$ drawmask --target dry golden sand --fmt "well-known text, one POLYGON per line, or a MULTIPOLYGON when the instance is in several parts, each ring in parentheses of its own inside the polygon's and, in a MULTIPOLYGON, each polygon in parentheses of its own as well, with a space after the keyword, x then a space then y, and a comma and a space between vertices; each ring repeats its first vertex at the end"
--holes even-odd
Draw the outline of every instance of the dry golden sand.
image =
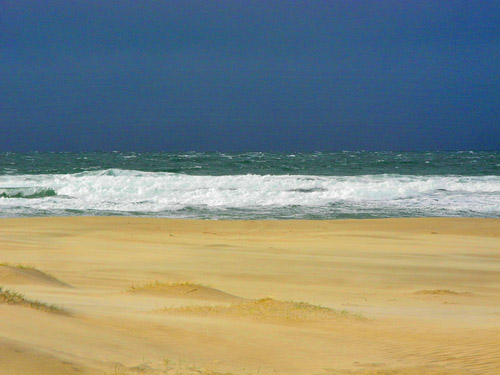
POLYGON ((500 374, 500 219, 410 219, 327 221, 201 221, 134 218, 77 218, 0 219, 0 286, 44 305, 62 307, 64 315, 23 303, 14 303, 9 295, 0 300, 0 375, 123 374, 220 374, 415 375, 500 374))

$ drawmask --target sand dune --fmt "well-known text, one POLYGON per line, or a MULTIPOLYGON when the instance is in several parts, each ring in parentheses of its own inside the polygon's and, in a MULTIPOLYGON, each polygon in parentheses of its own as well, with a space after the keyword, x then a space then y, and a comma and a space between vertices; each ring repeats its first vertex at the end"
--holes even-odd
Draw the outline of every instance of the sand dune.
POLYGON ((45 285, 65 287, 71 286, 57 279, 56 278, 30 266, 20 265, 13 265, 6 263, 0 264, 0 285, 5 284, 10 284, 14 285, 19 284, 26 284, 45 285))
POLYGON ((190 299, 213 301, 232 301, 241 300, 242 298, 233 295, 211 287, 190 282, 163 282, 156 281, 152 282, 136 285, 127 290, 129 293, 142 294, 147 294, 159 296, 166 296, 175 298, 190 299))
POLYGON ((62 374, 69 375, 97 375, 97 372, 85 369, 81 366, 71 362, 62 360, 56 357, 23 346, 12 342, 0 340, 0 367, 2 375, 25 375, 29 374, 46 375, 62 374))
POLYGON ((365 318, 358 314, 352 314, 345 310, 337 310, 325 307, 302 302, 288 301, 279 301, 269 297, 251 301, 235 303, 228 305, 192 305, 177 307, 169 307, 159 310, 161 312, 183 314, 194 314, 204 316, 235 317, 238 318, 250 318, 259 320, 279 322, 303 322, 307 321, 320 322, 324 323, 329 321, 349 318, 361 320, 365 318))
POLYGON ((81 217, 75 218, 1 219, 0 224, 0 261, 9 263, 0 267, 0 287, 25 295, 24 299, 61 307, 72 316, 27 308, 26 303, 0 303, 0 375, 74 375, 190 374, 279 375, 500 375, 500 219, 411 219, 328 221, 270 221, 240 222, 81 217), (153 281, 149 280, 194 280, 198 283, 153 281), (35 264, 37 269, 18 267, 14 264, 35 264))

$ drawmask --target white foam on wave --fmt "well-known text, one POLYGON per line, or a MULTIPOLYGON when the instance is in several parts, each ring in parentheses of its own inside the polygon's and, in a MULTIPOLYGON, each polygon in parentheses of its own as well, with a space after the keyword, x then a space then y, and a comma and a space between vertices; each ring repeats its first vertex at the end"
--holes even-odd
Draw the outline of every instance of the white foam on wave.
POLYGON ((428 215, 452 215, 458 212, 482 216, 500 216, 500 176, 418 176, 396 175, 331 176, 283 175, 245 175, 199 176, 180 174, 111 169, 73 174, 45 175, 0 175, 0 188, 49 189, 57 195, 30 199, 0 197, 0 214, 12 208, 20 208, 42 210, 86 210, 99 211, 156 213, 181 210, 187 207, 209 209, 268 209, 284 207, 305 207, 321 209, 330 205, 343 205, 376 211, 382 208, 413 210, 428 215))

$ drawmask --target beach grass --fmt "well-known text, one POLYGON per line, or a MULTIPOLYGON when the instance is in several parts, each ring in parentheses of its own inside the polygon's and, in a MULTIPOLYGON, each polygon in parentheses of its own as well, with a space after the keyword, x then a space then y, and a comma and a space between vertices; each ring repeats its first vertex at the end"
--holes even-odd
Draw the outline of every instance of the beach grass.
POLYGON ((337 310, 318 305, 314 305, 306 302, 286 301, 281 301, 270 297, 267 297, 256 300, 230 304, 231 305, 194 305, 175 307, 167 307, 158 311, 170 313, 195 314, 208 315, 216 315, 251 318, 266 320, 275 320, 296 322, 301 321, 321 321, 336 320, 344 318, 352 318, 361 320, 365 319, 362 315, 343 310, 337 310))
POLYGON ((5 262, 4 263, 0 263, 0 266, 6 267, 10 267, 15 268, 28 270, 30 269, 34 269, 36 268, 30 265, 24 264, 13 264, 5 262))
POLYGON ((59 306, 52 304, 48 304, 44 302, 38 300, 34 300, 26 298, 23 294, 17 292, 11 289, 5 289, 5 291, 1 285, 0 287, 0 303, 5 303, 13 305, 19 305, 24 306, 42 311, 56 313, 66 315, 70 315, 64 310, 59 306))
POLYGON ((129 292, 145 291, 150 290, 165 288, 174 288, 178 287, 187 288, 207 288, 210 286, 195 283, 190 281, 174 282, 164 282, 155 280, 155 281, 134 285, 126 290, 129 292))
POLYGON ((422 290, 414 292, 414 294, 421 295, 430 295, 439 296, 437 295, 446 296, 472 296, 472 293, 466 292, 457 292, 452 290, 446 289, 434 289, 432 290, 422 290))
MULTIPOLYGON (((114 369, 105 373, 105 375, 122 375, 145 374, 183 375, 236 375, 235 373, 216 371, 210 368, 186 362, 182 360, 175 360, 167 358, 163 358, 157 363, 146 362, 138 364, 139 365, 128 367, 121 365, 123 364, 116 365, 114 369)), ((242 372, 236 373, 239 375, 251 375, 251 373, 242 368, 242 372)))

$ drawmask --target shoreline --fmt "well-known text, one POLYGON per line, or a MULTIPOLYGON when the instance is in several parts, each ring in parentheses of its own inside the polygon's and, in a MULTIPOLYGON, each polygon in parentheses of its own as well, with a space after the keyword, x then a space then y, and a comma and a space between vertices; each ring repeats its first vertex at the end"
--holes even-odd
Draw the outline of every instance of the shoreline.
POLYGON ((199 227, 204 225, 209 226, 235 227, 239 225, 251 226, 263 224, 275 228, 301 225, 297 230, 328 229, 390 231, 407 231, 424 233, 434 228, 438 228, 446 233, 456 233, 460 235, 470 234, 484 236, 500 237, 500 218, 474 217, 417 217, 342 219, 315 219, 311 220, 295 219, 268 219, 264 220, 244 219, 202 219, 146 217, 132 216, 45 216, 43 217, 30 217, 0 218, 0 223, 3 222, 32 221, 36 223, 65 221, 63 222, 68 223, 81 221, 90 224, 94 223, 119 224, 126 222, 132 224, 144 224, 150 222, 173 225, 177 228, 187 226, 199 227), (472 229, 469 225, 474 225, 472 229))
POLYGON ((435 375, 468 374, 495 375, 500 365, 500 281, 500 218, 423 218, 316 220, 203 220, 132 217, 84 216, 72 217, 3 218, 0 222, 0 286, 24 295, 25 300, 40 304, 0 302, 0 355, 0 373, 16 375, 32 371, 36 375, 96 374, 235 374, 356 374, 435 375))

